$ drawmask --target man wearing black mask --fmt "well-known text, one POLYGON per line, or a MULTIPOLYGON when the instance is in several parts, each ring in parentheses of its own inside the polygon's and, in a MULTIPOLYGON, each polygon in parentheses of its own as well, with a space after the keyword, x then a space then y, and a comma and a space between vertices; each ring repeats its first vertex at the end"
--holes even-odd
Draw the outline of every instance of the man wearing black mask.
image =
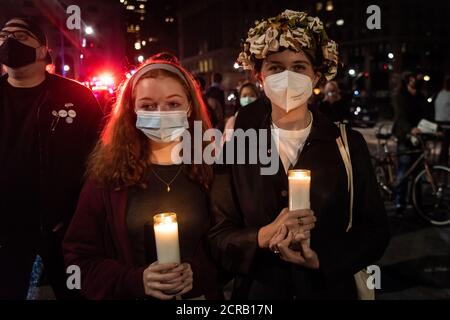
POLYGON ((40 27, 28 18, 15 18, 8 21, 0 32, 0 63, 6 67, 7 74, 0 78, 0 299, 18 299, 33 298, 33 290, 30 290, 30 276, 33 272, 31 289, 44 280, 51 285, 57 298, 67 298, 72 296, 66 286, 66 276, 62 258, 61 241, 76 206, 84 172, 84 164, 97 139, 102 115, 98 104, 90 90, 75 82, 46 72, 44 67, 52 61, 48 51, 46 36, 40 27))

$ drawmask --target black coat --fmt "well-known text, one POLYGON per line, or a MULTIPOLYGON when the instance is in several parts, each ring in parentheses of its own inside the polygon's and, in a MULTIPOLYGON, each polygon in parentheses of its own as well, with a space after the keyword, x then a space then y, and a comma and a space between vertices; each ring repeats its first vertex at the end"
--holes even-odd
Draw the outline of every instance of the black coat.
POLYGON ((394 99, 394 118, 393 133, 397 138, 399 143, 410 146, 410 142, 408 136, 413 128, 418 126, 421 119, 426 118, 426 104, 425 97, 418 91, 415 96, 411 95, 406 88, 402 88, 399 94, 394 99))
MULTIPOLYGON (((23 194, 11 194, 7 185, 0 186, 0 272, 10 280, 12 286, 18 288, 29 280, 32 260, 38 251, 45 260, 47 271, 52 273, 53 263, 58 264, 61 268, 58 272, 64 273, 63 266, 61 243, 63 235, 75 211, 82 185, 88 156, 97 141, 103 115, 97 101, 90 90, 77 82, 47 73, 43 92, 36 104, 36 122, 37 148, 39 155, 38 174, 34 175, 39 181, 23 180, 23 194), (14 203, 18 201, 27 201, 29 190, 37 194, 38 202, 29 206, 35 208, 29 212, 16 212, 14 203), (65 118, 54 116, 61 110, 76 112, 73 122, 68 123, 65 118)), ((0 92, 2 92, 7 80, 7 75, 0 78, 0 92)), ((0 298, 3 292, 8 293, 8 287, 0 285, 0 298)), ((0 109, 3 107, 0 98, 0 109)))
MULTIPOLYGON (((311 233, 311 248, 317 252, 320 263, 319 270, 306 269, 283 261, 269 250, 258 248, 257 235, 259 228, 272 222, 283 208, 288 207, 288 180, 281 161, 277 175, 266 176, 260 175, 260 165, 227 165, 219 168, 211 192, 211 200, 215 223, 210 232, 210 240, 217 258, 223 267, 236 275, 234 296, 238 298, 261 299, 317 299, 328 298, 351 299, 356 298, 356 289, 353 275, 363 268, 376 262, 382 255, 388 243, 389 236, 385 209, 378 190, 367 146, 361 134, 349 129, 348 136, 354 175, 354 187, 355 191, 353 221, 353 227, 347 234, 346 230, 349 220, 349 195, 347 191, 347 178, 345 168, 335 140, 340 135, 338 127, 316 112, 313 116, 312 128, 295 168, 308 169, 312 171, 311 193, 311 207, 317 218, 316 226, 311 233)), ((267 100, 259 100, 242 109, 236 120, 235 129, 269 129, 271 122, 271 105, 267 100)))

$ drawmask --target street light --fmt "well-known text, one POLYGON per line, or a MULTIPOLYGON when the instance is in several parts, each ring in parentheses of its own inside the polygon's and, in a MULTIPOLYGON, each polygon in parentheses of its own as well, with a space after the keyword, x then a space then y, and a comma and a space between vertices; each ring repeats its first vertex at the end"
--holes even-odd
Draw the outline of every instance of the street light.
POLYGON ((334 9, 333 2, 331 1, 327 1, 326 6, 326 11, 333 11, 334 9))
POLYGON ((390 59, 394 59, 394 54, 390 52, 389 54, 388 52, 388 58, 390 59))
POLYGON ((139 56, 138 57, 138 62, 142 63, 144 61, 144 57, 145 56, 141 55, 139 56))
POLYGON ((66 72, 70 71, 70 66, 68 65, 64 65, 63 70, 64 68, 65 73, 66 72))
POLYGON ((135 48, 135 50, 140 50, 141 48, 141 42, 137 41, 139 42, 136 42, 134 46, 135 48))
POLYGON ((356 73, 355 69, 349 69, 348 74, 353 77, 353 75, 354 77, 356 73))
POLYGON ((105 85, 111 86, 109 85, 114 85, 115 81, 113 76, 109 73, 104 73, 99 76, 99 80, 105 85))
POLYGON ((336 25, 339 26, 343 26, 345 21, 343 20, 345 19, 339 19, 336 21, 336 25))
POLYGON ((427 82, 431 80, 431 77, 429 75, 425 75, 423 78, 423 80, 427 82))
POLYGON ((236 61, 233 66, 235 70, 236 69, 239 69, 240 67, 238 63, 236 61))
POLYGON ((88 35, 92 35, 94 32, 93 28, 91 26, 87 26, 85 29, 85 33, 88 35))
POLYGON ((227 99, 228 101, 232 101, 232 100, 236 99, 236 95, 234 93, 230 93, 232 94, 228 95, 227 99))

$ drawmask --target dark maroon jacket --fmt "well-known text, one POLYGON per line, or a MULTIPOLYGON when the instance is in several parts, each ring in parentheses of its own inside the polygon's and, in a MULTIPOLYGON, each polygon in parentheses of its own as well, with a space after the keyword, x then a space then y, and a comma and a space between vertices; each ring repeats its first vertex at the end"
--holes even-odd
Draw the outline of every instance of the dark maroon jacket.
MULTIPOLYGON (((127 189, 117 190, 100 186, 94 180, 88 180, 85 185, 80 196, 78 207, 65 237, 63 246, 66 265, 78 265, 81 270, 81 291, 84 296, 90 299, 137 299, 146 298, 143 285, 143 272, 146 268, 134 266, 131 248, 126 227, 126 221, 127 189)), ((218 287, 215 281, 217 273, 215 267, 207 255, 205 250, 197 250, 195 256, 189 260, 194 273, 194 289, 182 298, 198 297, 204 294, 209 299, 218 299, 218 287), (205 274, 209 276, 205 282, 205 274)))
POLYGON ((143 275, 144 267, 139 268, 133 267, 133 260, 127 234, 125 218, 127 194, 125 190, 110 192, 106 189, 99 186, 90 179, 85 185, 81 194, 76 212, 64 239, 63 246, 66 265, 78 265, 81 270, 81 293, 89 299, 105 299, 138 298, 145 297, 143 282, 143 275))

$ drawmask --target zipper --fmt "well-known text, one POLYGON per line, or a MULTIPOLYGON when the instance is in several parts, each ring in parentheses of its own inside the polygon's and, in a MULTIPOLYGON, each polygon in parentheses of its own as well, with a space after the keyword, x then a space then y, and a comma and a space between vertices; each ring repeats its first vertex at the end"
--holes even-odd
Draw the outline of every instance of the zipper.
POLYGON ((41 125, 41 119, 40 115, 41 111, 41 108, 48 95, 47 87, 44 93, 38 104, 37 111, 37 115, 38 135, 37 133, 38 138, 38 142, 39 164, 39 187, 40 191, 39 202, 39 212, 40 228, 41 234, 44 230, 44 226, 42 208, 41 202, 42 196, 44 173, 44 155, 43 157, 44 149, 42 144, 41 125))

